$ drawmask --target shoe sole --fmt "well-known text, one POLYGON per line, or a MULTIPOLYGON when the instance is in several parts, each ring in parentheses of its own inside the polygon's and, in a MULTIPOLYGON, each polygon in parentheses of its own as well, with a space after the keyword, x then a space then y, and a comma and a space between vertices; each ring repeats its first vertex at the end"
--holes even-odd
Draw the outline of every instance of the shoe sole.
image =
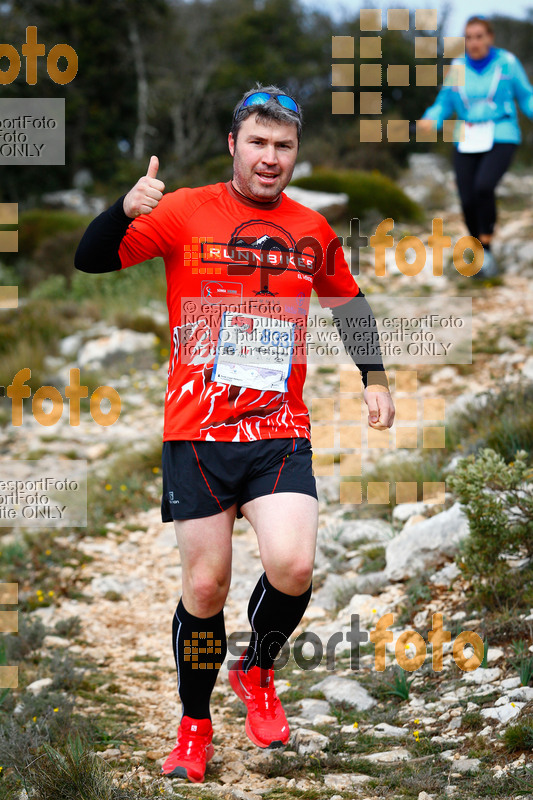
MULTIPOLYGON (((198 778, 190 776, 187 771, 187 768, 183 766, 176 766, 172 772, 165 772, 161 771, 161 774, 166 777, 178 777, 187 779, 194 783, 199 783, 203 782, 205 775, 205 771, 202 776, 198 778)), ((206 764, 210 761, 214 754, 214 747, 210 744, 207 749, 206 754, 206 764)))
MULTIPOLYGON (((266 743, 258 739, 253 732, 250 727, 248 714, 247 713, 245 724, 245 730, 248 737, 255 745, 263 749, 278 749, 286 746, 290 737, 290 731, 285 741, 281 740, 274 740, 270 743, 266 743)), ((244 692, 239 680, 236 669, 230 669, 228 672, 228 676, 230 684, 233 690, 242 702, 246 705, 246 702, 244 692)))
POLYGON ((257 746, 263 749, 276 749, 283 748, 288 744, 289 736, 286 741, 279 740, 275 740, 267 744, 267 743, 261 741, 256 737, 251 729, 249 724, 249 720, 248 715, 245 722, 245 730, 249 739, 257 746))

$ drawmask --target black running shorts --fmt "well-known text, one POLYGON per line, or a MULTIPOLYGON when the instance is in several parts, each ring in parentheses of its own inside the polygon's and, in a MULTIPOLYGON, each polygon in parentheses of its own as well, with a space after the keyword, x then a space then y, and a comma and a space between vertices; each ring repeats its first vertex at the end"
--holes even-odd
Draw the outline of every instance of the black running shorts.
POLYGON ((163 490, 161 509, 163 522, 185 519, 206 517, 222 512, 237 502, 237 517, 242 518, 241 505, 259 496, 282 492, 291 492, 307 494, 317 498, 316 485, 312 470, 312 452, 310 439, 303 438, 279 438, 246 442, 191 441, 179 440, 164 442, 162 456, 163 490))

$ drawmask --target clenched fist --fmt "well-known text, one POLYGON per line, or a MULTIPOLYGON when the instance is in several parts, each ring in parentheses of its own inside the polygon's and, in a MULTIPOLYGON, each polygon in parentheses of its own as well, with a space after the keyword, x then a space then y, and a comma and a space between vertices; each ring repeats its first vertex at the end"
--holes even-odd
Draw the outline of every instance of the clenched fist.
POLYGON ((364 399, 368 407, 368 425, 377 430, 385 430, 391 427, 393 423, 395 415, 395 407, 390 392, 380 385, 370 385, 365 388, 363 394, 364 399))
POLYGON ((123 205, 124 213, 129 217, 134 218, 142 214, 149 214, 158 204, 162 197, 165 187, 164 183, 156 178, 159 166, 159 162, 157 156, 151 156, 147 174, 140 179, 124 198, 123 205))

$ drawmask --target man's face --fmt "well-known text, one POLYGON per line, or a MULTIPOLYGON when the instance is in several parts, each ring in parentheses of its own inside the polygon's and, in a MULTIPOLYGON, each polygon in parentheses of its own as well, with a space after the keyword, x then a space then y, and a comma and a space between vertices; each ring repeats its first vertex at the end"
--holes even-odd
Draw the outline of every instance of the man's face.
POLYGON ((279 123, 275 121, 256 121, 256 115, 252 114, 241 124, 236 142, 230 132, 228 139, 229 150, 234 159, 233 168, 233 181, 236 188, 243 194, 256 201, 272 201, 284 190, 291 179, 298 152, 297 128, 295 123, 279 123))

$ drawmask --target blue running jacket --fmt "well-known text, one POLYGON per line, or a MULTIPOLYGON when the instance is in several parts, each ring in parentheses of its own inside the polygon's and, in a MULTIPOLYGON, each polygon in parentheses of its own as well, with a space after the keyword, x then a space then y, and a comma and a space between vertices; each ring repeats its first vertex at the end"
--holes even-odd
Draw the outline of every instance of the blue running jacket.
POLYGON ((494 143, 521 143, 521 134, 517 117, 515 99, 526 116, 533 119, 533 88, 520 61, 509 51, 499 48, 493 48, 494 56, 484 69, 479 72, 469 65, 466 57, 456 58, 451 63, 465 66, 465 87, 452 86, 451 74, 440 90, 433 105, 424 112, 422 118, 437 120, 437 130, 441 129, 444 120, 451 119, 455 112, 458 119, 473 123, 495 120, 494 143), (494 87, 495 72, 501 75, 491 102, 486 101, 494 87), (465 96, 468 104, 464 102, 465 96))

